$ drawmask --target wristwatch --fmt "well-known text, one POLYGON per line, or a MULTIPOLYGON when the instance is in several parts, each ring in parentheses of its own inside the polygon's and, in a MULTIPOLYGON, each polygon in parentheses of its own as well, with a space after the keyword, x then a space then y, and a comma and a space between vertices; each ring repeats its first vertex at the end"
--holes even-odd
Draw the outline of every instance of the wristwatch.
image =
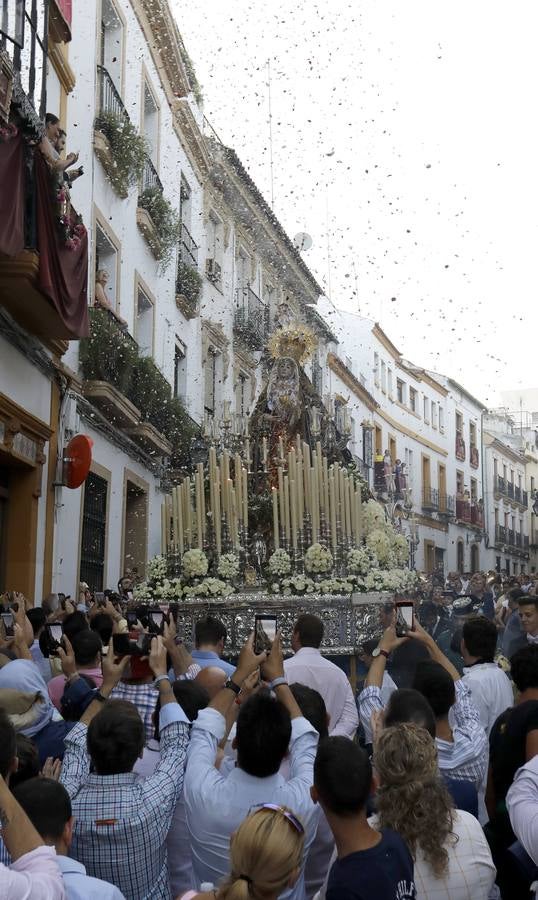
POLYGON ((381 655, 388 659, 390 654, 386 650, 379 647, 376 647, 372 652, 372 657, 375 658, 379 657, 381 655))
POLYGON ((239 686, 230 678, 226 682, 223 687, 230 690, 235 694, 238 695, 241 691, 241 687, 239 686))
POLYGON ((286 677, 282 676, 278 676, 268 684, 268 690, 274 690, 278 685, 288 684, 286 677))

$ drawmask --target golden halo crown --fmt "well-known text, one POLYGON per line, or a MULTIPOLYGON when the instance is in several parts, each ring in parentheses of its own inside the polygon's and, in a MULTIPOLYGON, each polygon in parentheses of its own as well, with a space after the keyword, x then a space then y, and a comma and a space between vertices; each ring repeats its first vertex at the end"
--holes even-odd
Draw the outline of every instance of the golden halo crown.
POLYGON ((298 364, 302 365, 312 356, 318 345, 318 340, 313 330, 303 323, 295 323, 276 330, 272 334, 268 344, 269 352, 273 358, 289 357, 295 360, 298 364))

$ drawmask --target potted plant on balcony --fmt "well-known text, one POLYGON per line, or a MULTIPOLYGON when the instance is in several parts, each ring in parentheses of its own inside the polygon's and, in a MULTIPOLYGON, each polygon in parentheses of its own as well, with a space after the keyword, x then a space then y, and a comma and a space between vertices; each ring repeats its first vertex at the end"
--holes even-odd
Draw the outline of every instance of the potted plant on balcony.
POLYGON ((199 311, 198 303, 202 284, 202 278, 196 269, 180 259, 178 265, 176 288, 176 304, 187 319, 195 318, 199 311))
POLYGON ((142 176, 148 148, 146 140, 128 119, 110 112, 103 112, 96 120, 96 134, 95 149, 98 156, 106 170, 115 189, 122 198, 126 198, 130 187, 134 186, 142 176), (106 143, 99 139, 100 134, 105 138, 106 143))
POLYGON ((148 187, 139 195, 138 206, 146 212, 150 218, 153 228, 141 228, 156 259, 160 260, 162 270, 166 269, 171 262, 173 253, 179 241, 181 229, 180 217, 165 197, 159 187, 148 187))
POLYGON ((136 344, 128 334, 121 330, 113 316, 106 309, 90 309, 91 329, 90 337, 80 341, 80 364, 83 377, 87 380, 108 382, 124 394, 128 393, 134 367, 138 356, 136 344))

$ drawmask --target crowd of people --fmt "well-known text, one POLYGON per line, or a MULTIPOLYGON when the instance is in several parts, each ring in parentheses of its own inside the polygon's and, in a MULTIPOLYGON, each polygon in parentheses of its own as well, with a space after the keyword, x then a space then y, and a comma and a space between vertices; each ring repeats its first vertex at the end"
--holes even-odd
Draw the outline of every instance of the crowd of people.
POLYGON ((538 599, 535 576, 506 579, 477 573, 422 585, 414 597, 412 628, 399 629, 398 596, 379 607, 379 634, 360 647, 357 686, 323 652, 323 622, 310 612, 299 615, 292 630, 292 655, 285 660, 279 633, 268 650, 257 652, 252 634, 236 660, 226 658, 226 627, 210 613, 196 622, 193 648, 183 644, 172 608, 137 606, 129 579, 121 579, 117 591, 93 595, 85 584, 75 602, 61 595, 32 608, 21 594, 5 595, 0 613, 0 898, 135 900, 314 900, 405 900, 409 898, 468 900, 529 897, 538 878, 538 599))

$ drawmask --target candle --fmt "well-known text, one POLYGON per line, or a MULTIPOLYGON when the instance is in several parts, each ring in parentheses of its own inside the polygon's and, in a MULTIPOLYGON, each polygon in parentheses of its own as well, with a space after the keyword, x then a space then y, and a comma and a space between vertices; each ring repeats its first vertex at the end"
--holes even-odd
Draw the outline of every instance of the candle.
POLYGON ((290 479, 289 483, 290 501, 291 525, 291 536, 294 549, 297 549, 297 506, 296 483, 294 479, 290 479))
POLYGON ((178 521, 178 532, 177 537, 179 553, 182 556, 184 552, 184 535, 183 522, 182 499, 179 485, 175 488, 177 501, 178 521))
POLYGON ((231 413, 230 409, 231 405, 231 401, 225 400, 223 404, 223 422, 229 423, 231 419, 231 413))
POLYGON ((274 486, 272 489, 273 521, 274 537, 274 549, 277 550, 280 548, 279 533, 278 506, 278 494, 277 490, 274 486))
POLYGON ((250 440, 247 436, 245 439, 244 448, 245 461, 248 472, 251 468, 250 461, 250 440))
POLYGON ((248 472, 246 468, 242 468, 242 491, 243 513, 243 520, 245 531, 245 539, 246 541, 248 530, 248 472))
POLYGON ((267 464, 268 449, 267 438, 264 436, 262 439, 262 462, 264 466, 264 468, 267 464))
POLYGON ((329 478, 330 513, 331 533, 332 545, 334 552, 337 548, 337 538, 336 515, 336 493, 334 472, 331 471, 329 478))
POLYGON ((297 457, 301 457, 301 439, 299 433, 297 433, 296 438, 296 449, 297 457))
POLYGON ((163 499, 161 506, 161 553, 164 557, 167 552, 166 527, 166 504, 163 499))
POLYGON ((221 534, 221 513, 220 490, 220 476, 218 471, 215 472, 214 487, 214 516, 215 536, 217 555, 220 556, 222 547, 221 534))
POLYGON ((303 527, 304 517, 305 500, 303 484, 303 468, 302 453, 296 464, 296 475, 297 479, 296 483, 298 503, 298 526, 301 531, 303 527))
POLYGON ((284 527, 286 539, 289 546, 290 536, 290 513, 289 490, 289 479, 287 475, 284 478, 284 527))
POLYGON ((312 544, 317 543, 318 539, 318 509, 319 511, 318 502, 319 496, 317 486, 317 471, 315 467, 312 467, 310 474, 311 500, 311 513, 312 535, 312 544))
POLYGON ((280 460, 284 461, 285 460, 284 451, 284 447, 283 440, 282 436, 280 436, 278 442, 279 452, 279 456, 280 460))
POLYGON ((360 487, 357 487, 355 492, 356 512, 357 530, 356 539, 356 543, 358 547, 362 537, 362 503, 360 487))
POLYGON ((322 473, 323 481, 323 500, 325 512, 326 517, 327 527, 329 526, 329 486, 328 463, 327 458, 324 458, 323 461, 322 473))
POLYGON ((240 455, 236 452, 234 459, 234 481, 237 498, 237 513, 239 521, 243 519, 242 483, 242 467, 240 455))
POLYGON ((237 518, 236 492, 233 486, 230 490, 230 536, 233 549, 237 549, 238 543, 237 518))
POLYGON ((186 542, 189 548, 192 546, 193 540, 192 517, 191 492, 191 482, 190 477, 185 479, 184 484, 185 491, 184 493, 186 520, 185 534, 186 538, 186 542))
POLYGON ((344 479, 344 506, 346 529, 346 534, 349 540, 352 538, 351 508, 350 487, 351 479, 346 476, 344 479))
POLYGON ((195 479, 195 491, 196 513, 197 535, 197 543, 198 549, 203 550, 203 538, 202 515, 202 483, 199 470, 197 471, 195 479))
POLYGON ((232 514, 231 499, 232 495, 233 483, 230 477, 229 479, 228 477, 225 487, 227 495, 226 501, 227 505, 227 517, 229 536, 231 539, 232 514))

